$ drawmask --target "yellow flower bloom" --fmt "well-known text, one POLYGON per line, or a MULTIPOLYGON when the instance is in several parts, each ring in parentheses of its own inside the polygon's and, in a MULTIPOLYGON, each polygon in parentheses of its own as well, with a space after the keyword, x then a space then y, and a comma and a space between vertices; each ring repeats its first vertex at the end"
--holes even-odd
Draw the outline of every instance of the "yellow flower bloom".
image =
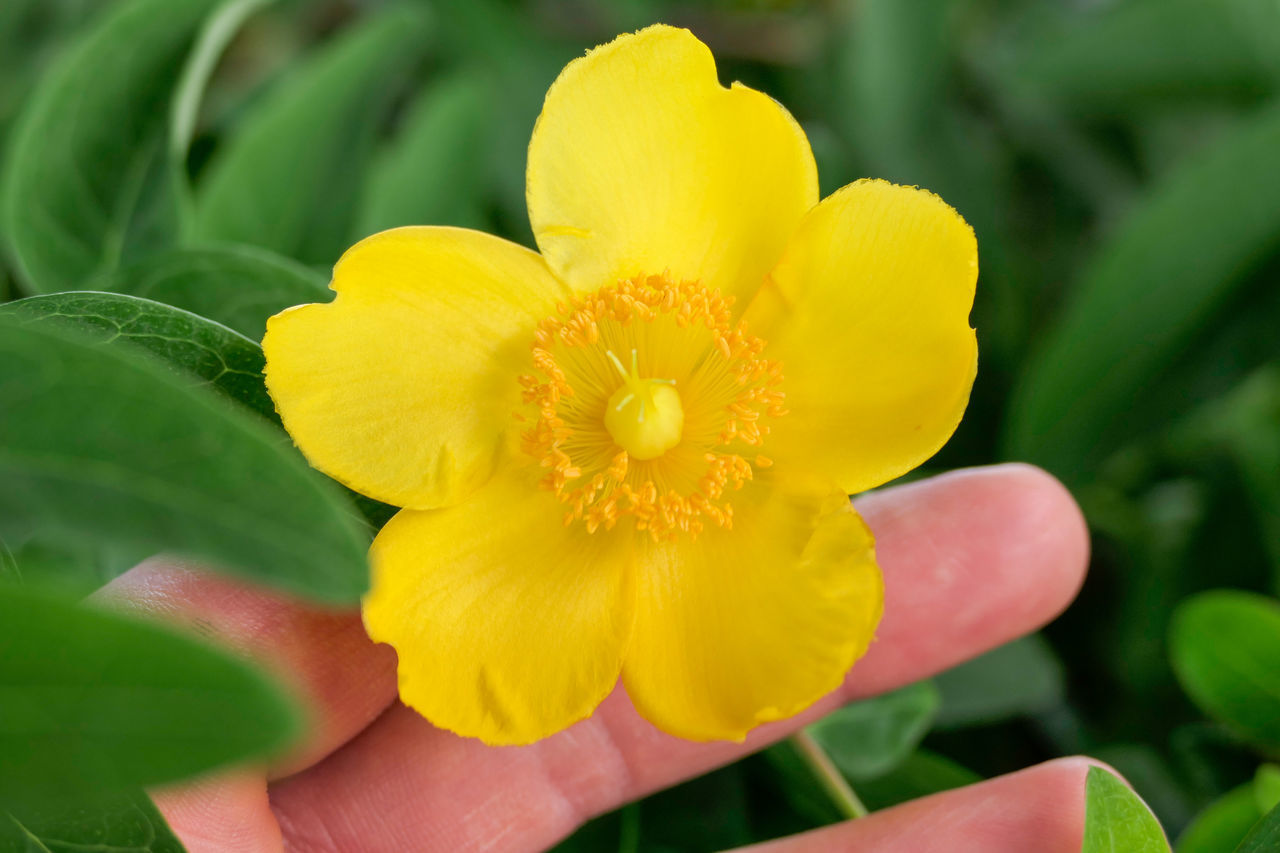
POLYGON ((846 497, 908 471, 938 450, 962 416, 976 371, 976 341, 968 322, 978 266, 973 232, 953 210, 932 194, 879 181, 854 182, 819 203, 815 163, 802 129, 777 102, 745 86, 720 87, 710 51, 686 31, 657 25, 600 47, 566 67, 549 92, 529 148, 526 194, 539 254, 479 232, 441 227, 400 228, 374 235, 351 248, 334 268, 332 303, 300 306, 271 318, 265 340, 268 386, 287 428, 313 465, 365 495, 405 508, 379 533, 371 551, 373 584, 363 610, 370 636, 397 648, 401 699, 439 726, 495 744, 528 743, 590 715, 621 678, 640 713, 666 732, 693 739, 741 739, 754 725, 796 713, 836 687, 871 641, 884 598, 871 536, 846 497))

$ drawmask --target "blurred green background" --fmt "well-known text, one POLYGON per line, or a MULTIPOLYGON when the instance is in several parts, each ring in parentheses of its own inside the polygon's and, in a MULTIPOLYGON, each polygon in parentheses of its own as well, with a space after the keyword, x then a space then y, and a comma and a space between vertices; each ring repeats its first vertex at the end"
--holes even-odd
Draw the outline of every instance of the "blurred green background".
MULTIPOLYGON (((589 47, 658 20, 689 27, 714 50, 723 81, 740 80, 781 100, 804 125, 818 159, 823 195, 863 175, 934 189, 965 216, 977 231, 982 268, 974 316, 981 362, 971 407, 955 439, 916 477, 958 466, 1027 459, 1066 481, 1084 508, 1095 538, 1092 571, 1077 603, 1043 633, 889 697, 852 707, 813 732, 873 809, 1068 753, 1087 753, 1114 764, 1149 802, 1182 852, 1229 850, 1280 796, 1280 673, 1280 269, 1280 4, 1272 0, 703 0, 557 0, 438 2, 175 2, 161 15, 132 15, 107 0, 8 0, 0 6, 0 124, 7 266, 0 266, 0 299, 84 289, 142 296, 211 318, 256 341, 269 313, 319 296, 330 265, 356 238, 396 224, 431 223, 472 226, 532 245, 524 204, 525 148, 545 90, 561 67, 589 47), (67 51, 115 69, 86 88, 67 51)), ((597 820, 564 844, 564 850, 709 851, 808 828, 839 818, 786 744, 597 820)), ((149 549, 138 541, 55 548, 31 525, 7 536, 0 572, 90 589, 149 549)))

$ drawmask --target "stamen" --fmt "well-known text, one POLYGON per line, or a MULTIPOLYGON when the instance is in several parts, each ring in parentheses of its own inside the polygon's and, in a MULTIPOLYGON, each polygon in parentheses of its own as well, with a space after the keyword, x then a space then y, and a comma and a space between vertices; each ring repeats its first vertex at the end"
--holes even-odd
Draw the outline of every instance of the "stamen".
POLYGON ((708 523, 727 528, 733 525, 732 493, 752 481, 755 471, 773 463, 754 449, 762 446, 770 430, 765 420, 786 414, 781 365, 761 357, 765 344, 732 319, 732 299, 692 281, 676 282, 663 275, 626 279, 557 307, 558 315, 541 321, 533 337, 532 360, 537 375, 520 376, 524 401, 533 407, 532 425, 522 433, 524 449, 547 470, 541 486, 554 492, 565 507, 564 524, 582 523, 587 532, 612 529, 625 517, 656 540, 671 539, 683 533, 695 537, 708 523), (680 444, 649 457, 630 455, 604 425, 605 417, 639 404, 634 423, 654 430, 668 415, 659 398, 678 382, 694 419, 672 434, 680 444), (640 378, 638 365, 640 348, 651 348, 677 376, 640 378), (613 365, 624 385, 600 387, 600 356, 613 365), (631 354, 630 371, 605 341, 628 344, 631 354))

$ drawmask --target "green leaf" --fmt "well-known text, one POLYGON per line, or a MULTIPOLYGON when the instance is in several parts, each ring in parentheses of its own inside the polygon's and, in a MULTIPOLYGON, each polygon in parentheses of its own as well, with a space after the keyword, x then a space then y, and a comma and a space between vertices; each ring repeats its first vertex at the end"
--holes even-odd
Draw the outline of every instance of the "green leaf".
POLYGON ((185 161, 195 134, 201 104, 214 71, 227 47, 250 17, 275 0, 225 0, 215 14, 208 17, 193 45, 172 99, 169 144, 170 152, 177 162, 185 161))
POLYGON ((855 782, 878 777, 891 770, 909 755, 928 731, 939 706, 939 692, 930 682, 920 682, 893 692, 847 705, 810 726, 809 732, 845 776, 855 782))
POLYGON ((1086 792, 1085 827, 1082 853, 1167 853, 1170 847, 1159 824, 1152 813, 1137 795, 1113 774, 1098 767, 1091 767, 1087 775, 1086 792))
POLYGON ((1280 591, 1280 477, 1276 476, 1280 468, 1280 365, 1271 365, 1256 372, 1214 407, 1211 429, 1227 446, 1237 465, 1264 533, 1263 540, 1270 553, 1274 569, 1275 588, 1280 591))
POLYGON ((474 71, 459 73, 424 90, 411 107, 400 131, 378 155, 367 181, 353 236, 359 238, 397 225, 432 224, 480 228, 486 220, 480 203, 485 192, 485 159, 476 155, 486 145, 486 134, 490 131, 496 102, 487 76, 474 71))
POLYGON ((1170 658, 1175 672, 1185 691, 1201 709, 1255 743, 1271 749, 1280 748, 1280 667, 1280 603, 1256 594, 1232 591, 1210 591, 1185 600, 1175 612, 1170 630, 1170 658))
POLYGON ((1109 743, 1090 749, 1089 754, 1113 768, 1135 790, 1156 816, 1163 826, 1184 827, 1193 815, 1193 809, 1183 776, 1173 770, 1160 752, 1144 743, 1109 743))
POLYGON ((1273 764, 1264 764, 1259 767, 1254 780, 1254 792, 1260 813, 1266 813, 1280 803, 1280 766, 1273 764))
POLYGON ((108 11, 39 83, 19 122, 6 167, 1 215, 14 261, 27 287, 39 293, 78 288, 88 277, 115 268, 121 260, 175 241, 179 226, 177 169, 168 157, 165 119, 175 83, 198 28, 215 0, 130 0, 108 11))
POLYGON ((298 67, 246 116, 234 135, 211 164, 196 197, 196 235, 203 240, 251 243, 308 263, 331 265, 346 246, 352 227, 352 216, 379 121, 389 105, 396 78, 420 51, 425 37, 425 20, 420 9, 405 4, 378 13, 343 35, 298 67))
POLYGON ((857 793, 870 810, 878 810, 932 794, 961 787, 983 781, 981 776, 945 757, 924 749, 918 749, 910 755, 891 771, 878 778, 859 783, 857 793))
POLYGON ((0 802, 57 799, 171 781, 251 757, 275 753, 301 732, 300 717, 292 702, 264 674, 233 657, 168 628, 14 587, 0 587, 0 746, 0 802))
POLYGON ((1280 68, 1276 60, 1280 27, 1280 8, 1268 0, 1129 0, 1100 6, 1072 21, 1069 27, 1056 26, 1022 40, 1017 60, 1003 71, 1004 76, 1035 92, 1037 96, 1069 103, 1080 109, 1130 111, 1142 100, 1170 100, 1180 103, 1199 98, 1266 94, 1280 83, 1280 68))
POLYGON ((62 798, 60 802, 0 810, 0 853, 165 853, 182 853, 185 849, 149 798, 140 790, 79 801, 62 798))
POLYGON ((1221 853, 1235 849, 1262 815, 1251 785, 1243 785, 1225 794, 1212 802, 1197 815, 1179 837, 1175 846, 1177 853, 1221 853))
POLYGON ((943 673, 934 679, 941 696, 941 705, 935 725, 940 728, 955 728, 989 723, 1020 715, 1031 714, 1051 709, 1063 702, 1065 673, 1062 665, 1047 642, 1036 634, 1006 644, 943 673))
POLYGON ((325 286, 324 278, 309 268, 265 250, 252 246, 227 246, 181 249, 157 255, 91 282, 94 289, 123 292, 169 304, 216 321, 258 342, 264 336, 266 318, 296 304, 328 301, 333 295, 325 286))
POLYGON ((60 537, 46 533, 44 537, 35 534, 27 540, 4 543, 0 550, 0 583, 15 583, 28 584, 51 590, 70 598, 81 598, 90 594, 108 582, 151 556, 153 552, 151 548, 123 547, 110 543, 90 545, 68 542, 60 537))
POLYGON ((115 542, 196 557, 254 579, 326 601, 355 602, 367 586, 366 535, 351 506, 334 484, 312 470, 269 424, 203 389, 194 388, 145 356, 117 347, 104 347, 65 329, 25 325, 0 317, 0 483, 0 536, 16 528, 18 536, 37 529, 60 535, 70 542, 115 542))
POLYGON ((802 756, 792 739, 788 738, 772 745, 763 751, 762 755, 769 765, 770 775, 776 782, 786 803, 807 822, 816 826, 831 824, 843 820, 844 816, 834 803, 831 794, 819 782, 813 768, 802 756))
POLYGON ((1236 853, 1272 853, 1280 848, 1280 806, 1276 806, 1260 820, 1236 849, 1236 853))
POLYGON ((1084 272, 1071 301, 1043 347, 1026 366, 1013 399, 1005 437, 1008 456, 1038 462, 1073 484, 1087 482, 1099 461, 1123 442, 1159 426, 1143 413, 1142 396, 1194 336, 1215 319, 1248 272, 1280 243, 1280 118, 1280 104, 1256 114, 1203 155, 1174 172, 1141 201, 1084 272))
POLYGON ((32 297, 0 306, 0 315, 13 316, 29 324, 53 323, 78 329, 106 346, 119 341, 147 351, 172 368, 174 376, 181 381, 201 380, 192 384, 209 386, 250 408, 269 420, 278 421, 273 404, 266 391, 263 377, 264 357, 261 349, 256 343, 213 321, 158 302, 120 294, 81 291, 32 297))

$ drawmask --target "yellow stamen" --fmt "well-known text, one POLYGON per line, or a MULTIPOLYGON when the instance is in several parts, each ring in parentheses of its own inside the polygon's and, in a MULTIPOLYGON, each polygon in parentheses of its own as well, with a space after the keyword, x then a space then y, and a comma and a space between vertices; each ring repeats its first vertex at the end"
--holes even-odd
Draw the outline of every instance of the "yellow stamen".
POLYGON ((539 375, 520 376, 525 401, 536 408, 535 424, 523 433, 524 447, 548 472, 541 482, 566 505, 565 525, 581 520, 588 531, 612 528, 624 517, 657 539, 701 532, 707 522, 724 527, 732 526, 733 508, 726 495, 753 479, 753 467, 767 467, 771 460, 748 449, 760 447, 769 431, 764 419, 784 415, 781 365, 761 357, 765 342, 747 334, 743 323, 732 323, 731 300, 694 282, 675 282, 663 275, 628 279, 558 306, 558 316, 544 320, 536 330, 531 359, 539 375), (630 369, 615 353, 630 351, 630 369))

